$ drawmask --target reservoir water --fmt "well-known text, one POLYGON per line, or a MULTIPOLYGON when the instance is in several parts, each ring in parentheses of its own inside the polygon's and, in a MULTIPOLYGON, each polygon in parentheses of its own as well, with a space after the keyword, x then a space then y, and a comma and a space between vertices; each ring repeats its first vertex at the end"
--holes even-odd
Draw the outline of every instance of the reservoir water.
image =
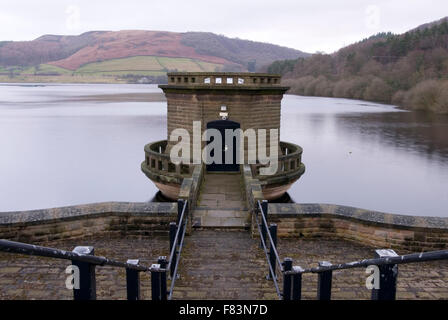
MULTIPOLYGON (((157 190, 139 169, 144 158, 143 147, 146 143, 166 138, 166 101, 145 102, 144 94, 161 94, 156 85, 78 84, 2 84, 0 88, 0 211, 26 210, 105 201, 150 201, 157 190)), ((302 159, 306 166, 306 173, 288 192, 294 201, 302 203, 334 203, 393 213, 430 216, 448 216, 448 116, 424 114, 399 110, 392 106, 354 100, 285 95, 282 104, 281 139, 301 145, 304 150, 302 159)))

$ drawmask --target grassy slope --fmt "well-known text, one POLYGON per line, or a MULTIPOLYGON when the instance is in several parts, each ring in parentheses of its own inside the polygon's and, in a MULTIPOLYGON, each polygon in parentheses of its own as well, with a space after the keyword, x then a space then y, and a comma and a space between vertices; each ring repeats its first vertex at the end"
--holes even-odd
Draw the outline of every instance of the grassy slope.
POLYGON ((169 71, 213 71, 221 69, 223 65, 200 61, 200 60, 185 58, 176 58, 152 56, 136 56, 127 58, 115 59, 92 63, 87 64, 73 71, 47 64, 42 64, 37 67, 20 68, 10 67, 4 69, 0 69, 0 73, 6 73, 0 76, 0 81, 9 82, 28 82, 26 81, 37 82, 45 81, 54 82, 93 82, 125 82, 119 77, 128 75, 139 76, 163 76, 169 71), (12 69, 14 70, 14 77, 10 77, 7 73, 12 69))

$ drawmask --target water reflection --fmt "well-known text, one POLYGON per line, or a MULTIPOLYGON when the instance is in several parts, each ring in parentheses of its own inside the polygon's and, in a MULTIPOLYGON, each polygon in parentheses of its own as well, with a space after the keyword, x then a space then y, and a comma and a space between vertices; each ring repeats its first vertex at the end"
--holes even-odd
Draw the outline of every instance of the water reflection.
POLYGON ((372 139, 380 139, 384 144, 401 149, 407 152, 424 155, 426 154, 429 159, 446 163, 448 160, 448 116, 444 115, 434 115, 418 112, 387 112, 383 113, 376 113, 350 114, 338 117, 343 124, 342 128, 352 131, 359 131, 360 135, 365 135, 372 139))
POLYGON ((303 160, 307 167, 306 173, 290 190, 291 197, 298 202, 325 202, 349 205, 378 210, 417 215, 448 215, 448 192, 446 186, 448 179, 448 117, 401 111, 390 106, 342 99, 330 99, 287 96, 283 103, 281 139, 301 144, 304 149, 303 160))
MULTIPOLYGON (((120 99, 116 101, 80 101, 79 97, 91 95, 146 93, 161 93, 154 85, 80 85, 8 86, 0 85, 0 211, 32 209, 102 201, 147 201, 153 198, 158 189, 140 172, 140 164, 144 157, 143 147, 146 142, 166 139, 166 102, 124 102, 120 99)), ((288 95, 283 99, 281 138, 304 147, 303 160, 306 165, 306 173, 288 192, 296 202, 320 202, 341 204, 382 211, 419 215, 448 216, 448 117, 399 111, 392 106, 342 99, 298 97, 288 95)))

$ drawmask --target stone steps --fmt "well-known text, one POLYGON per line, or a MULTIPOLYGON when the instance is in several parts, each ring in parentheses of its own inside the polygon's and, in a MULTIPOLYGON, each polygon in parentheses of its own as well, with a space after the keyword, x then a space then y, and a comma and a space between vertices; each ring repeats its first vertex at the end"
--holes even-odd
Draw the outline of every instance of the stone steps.
POLYGON ((206 173, 204 179, 196 208, 193 214, 193 227, 200 228, 247 228, 250 224, 250 219, 241 185, 241 175, 237 173, 232 173, 228 174, 224 173, 206 173))
POLYGON ((195 230, 185 240, 185 248, 182 252, 179 269, 180 277, 176 282, 173 299, 243 299, 247 300, 262 299, 276 299, 275 290, 272 282, 266 280, 267 264, 263 251, 259 247, 259 242, 251 238, 249 232, 240 230, 218 228, 220 229, 209 229, 195 230))
POLYGON ((245 228, 249 226, 250 222, 250 218, 247 210, 241 210, 237 208, 233 209, 212 209, 200 207, 194 211, 193 216, 193 227, 209 227, 215 228, 219 227, 230 228, 245 228))

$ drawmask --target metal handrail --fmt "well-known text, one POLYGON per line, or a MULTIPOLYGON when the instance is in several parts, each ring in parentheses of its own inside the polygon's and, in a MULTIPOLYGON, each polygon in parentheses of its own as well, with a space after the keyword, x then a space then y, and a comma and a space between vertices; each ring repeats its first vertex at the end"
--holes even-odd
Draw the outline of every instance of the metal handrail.
POLYGON ((171 266, 173 261, 174 255, 177 254, 175 261, 174 271, 171 278, 170 290, 169 290, 167 299, 171 301, 174 289, 174 288, 177 277, 177 272, 180 259, 185 237, 188 215, 184 220, 186 209, 188 205, 188 200, 185 200, 180 217, 177 228, 173 243, 174 244, 171 250, 169 260, 165 270, 171 270, 171 266), (179 244, 179 237, 181 228, 182 230, 181 240, 179 244))
MULTIPOLYGON (((174 240, 174 244, 177 244, 180 231, 180 229, 183 224, 184 217, 188 201, 187 199, 184 203, 184 204, 179 222, 174 240)), ((170 253, 170 255, 167 267, 166 268, 166 269, 170 269, 171 265, 176 249, 176 245, 174 245, 170 253)), ((183 238, 182 241, 183 243, 183 238)))
MULTIPOLYGON (((259 209, 262 214, 261 213, 263 223, 266 229, 266 232, 268 236, 270 244, 272 247, 278 264, 281 272, 283 272, 284 271, 282 262, 281 262, 277 249, 275 245, 268 227, 264 212, 263 211, 260 201, 259 200, 257 201, 259 209)), ((258 224, 258 217, 257 219, 257 226, 258 224)))
MULTIPOLYGON (((274 275, 273 267, 272 267, 269 259, 269 255, 267 251, 267 248, 266 243, 262 235, 261 227, 260 226, 258 222, 258 218, 256 218, 257 226, 260 234, 261 242, 263 246, 263 250, 266 256, 266 258, 268 262, 269 269, 271 274, 274 275)), ((282 294, 279 287, 277 279, 278 278, 274 276, 272 277, 277 294, 280 300, 281 298, 282 300, 282 294)))
MULTIPOLYGON (((178 259, 176 259, 176 262, 172 279, 171 280, 170 288, 168 296, 168 300, 171 300, 172 298, 174 288, 176 279, 177 279, 177 271, 180 259, 185 237, 186 228, 185 227, 183 228, 182 239, 180 246, 179 244, 178 259)), ((169 268, 166 269, 169 270, 169 268)))
POLYGON ((363 267, 366 267, 372 265, 378 265, 403 264, 410 263, 431 261, 438 260, 443 260, 448 259, 448 250, 441 250, 439 251, 433 251, 396 256, 367 259, 360 260, 347 263, 337 264, 326 266, 322 266, 294 271, 288 271, 284 273, 287 274, 319 273, 327 271, 340 270, 363 267))
POLYGON ((283 294, 280 290, 277 277, 275 271, 275 264, 278 264, 280 272, 284 274, 284 267, 279 256, 276 246, 267 222, 266 215, 261 204, 260 200, 257 201, 258 207, 256 213, 255 218, 260 236, 261 242, 267 261, 268 261, 269 273, 272 277, 273 282, 279 299, 283 299, 283 294), (266 240, 263 234, 262 227, 265 229, 268 239, 270 247, 270 254, 268 251, 266 240), (270 257, 272 253, 275 257, 275 261, 272 266, 270 257), (262 218, 261 219, 262 224, 259 223, 258 212, 261 213, 262 218))
POLYGON ((148 267, 141 265, 135 265, 114 260, 101 256, 85 255, 75 252, 62 250, 54 248, 35 245, 1 239, 0 240, 0 251, 29 255, 47 257, 76 261, 85 262, 97 265, 103 266, 107 265, 112 266, 126 268, 138 271, 149 271, 148 267))

